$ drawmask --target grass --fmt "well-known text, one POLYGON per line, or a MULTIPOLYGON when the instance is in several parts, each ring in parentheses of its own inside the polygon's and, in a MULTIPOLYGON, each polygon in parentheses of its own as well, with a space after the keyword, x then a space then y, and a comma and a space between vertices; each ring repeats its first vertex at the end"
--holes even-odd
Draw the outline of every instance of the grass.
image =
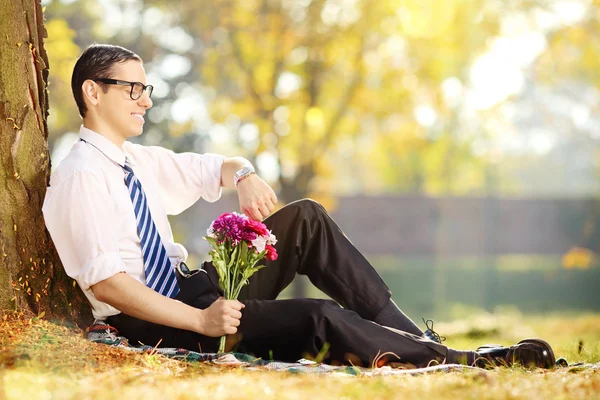
MULTIPOLYGON (((287 372, 250 371, 239 368, 175 361, 158 355, 133 353, 86 341, 79 330, 62 326, 40 319, 7 314, 0 324, 0 398, 13 399, 186 399, 191 398, 230 399, 341 399, 431 399, 587 399, 600 398, 600 371, 559 369, 554 371, 526 371, 519 368, 505 368, 487 372, 456 372, 422 376, 371 377, 363 376, 296 374, 287 372)), ((514 312, 494 315, 481 314, 449 323, 437 323, 435 329, 448 337, 447 344, 452 347, 465 349, 489 342, 508 344, 526 336, 537 336, 547 339, 554 347, 558 356, 566 357, 569 361, 600 362, 600 315, 593 314, 526 317, 514 312)))

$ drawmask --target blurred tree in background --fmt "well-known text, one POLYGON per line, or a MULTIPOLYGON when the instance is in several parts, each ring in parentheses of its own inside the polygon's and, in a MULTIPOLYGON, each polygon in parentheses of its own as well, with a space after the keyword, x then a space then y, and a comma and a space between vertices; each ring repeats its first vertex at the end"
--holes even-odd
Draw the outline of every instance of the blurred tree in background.
MULTIPOLYGON (((584 139, 572 137, 595 120, 598 104, 596 43, 598 2, 459 0, 440 1, 354 0, 211 0, 207 2, 151 0, 52 0, 47 3, 50 58, 57 67, 51 74, 51 141, 66 132, 77 132, 78 119, 68 91, 71 66, 80 49, 94 41, 115 43, 133 49, 146 60, 149 81, 156 85, 155 103, 141 141, 165 144, 177 150, 211 151, 245 155, 254 161, 286 202, 309 194, 326 201, 330 194, 366 192, 379 193, 482 194, 491 192, 530 193, 560 190, 545 173, 544 163, 557 157, 564 164, 562 143, 576 147, 584 139), (522 102, 532 103, 527 96, 543 87, 553 93, 566 81, 595 86, 586 99, 575 99, 597 108, 566 110, 571 121, 580 121, 566 131, 529 111, 519 120, 522 102), (531 117, 545 124, 545 132, 527 122, 531 117)), ((578 168, 567 166, 559 177, 578 191, 590 190, 590 159, 578 168)))
MULTIPOLYGON (((338 170, 352 168, 347 181, 356 192, 375 175, 387 189, 420 192, 440 186, 450 191, 463 168, 477 162, 469 150, 467 141, 452 136, 452 110, 441 98, 441 84, 447 79, 466 80, 470 63, 485 48, 486 40, 497 33, 501 11, 489 7, 485 1, 470 1, 468 7, 455 0, 440 3, 425 1, 223 1, 205 2, 202 8, 192 1, 180 1, 178 11, 181 25, 199 42, 199 48, 190 56, 200 71, 203 84, 210 88, 211 115, 215 121, 229 128, 239 144, 271 163, 278 173, 274 174, 284 200, 289 201, 310 195, 329 193, 332 179, 338 170), (433 128, 420 125, 412 111, 422 105, 431 107, 436 113, 449 116, 450 123, 433 128)), ((169 4, 159 1, 147 2, 164 13, 173 12, 169 4)))
MULTIPOLYGON (((45 0, 49 37, 47 43, 50 62, 50 144, 57 162, 75 139, 80 121, 68 87, 73 64, 81 49, 95 41, 118 44, 134 50, 145 60, 148 82, 154 85, 154 107, 148 112, 145 133, 135 140, 148 144, 160 144, 178 151, 216 152, 228 155, 243 155, 256 164, 261 175, 275 187, 284 202, 311 195, 332 211, 336 209, 336 196, 404 194, 443 196, 479 196, 490 200, 487 221, 493 221, 493 196, 596 196, 600 189, 598 131, 600 108, 599 0, 401 0, 204 0, 45 0)), ((600 227, 587 221, 581 229, 579 245, 597 250, 600 227)), ((452 221, 439 227, 432 237, 438 256, 451 252, 442 234, 455 228, 452 221)), ((577 248, 563 259, 566 266, 589 261, 591 255, 577 248)), ((495 226, 490 222, 482 233, 488 243, 482 253, 493 253, 495 226)), ((439 267, 433 287, 443 301, 447 277, 439 267)), ((440 221, 448 210, 440 209, 435 217, 440 221)))

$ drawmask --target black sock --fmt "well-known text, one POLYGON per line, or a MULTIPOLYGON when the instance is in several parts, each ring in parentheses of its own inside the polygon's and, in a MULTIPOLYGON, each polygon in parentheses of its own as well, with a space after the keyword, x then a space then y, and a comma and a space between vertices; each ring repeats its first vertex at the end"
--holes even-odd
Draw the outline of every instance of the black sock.
POLYGON ((386 326, 417 335, 422 337, 423 333, 415 323, 398 308, 398 307, 391 298, 390 300, 383 308, 373 321, 381 325, 386 326))
POLYGON ((477 363, 477 360, 481 358, 479 354, 473 351, 464 351, 456 350, 448 348, 448 351, 446 361, 447 364, 458 364, 472 366, 480 366, 476 364, 487 365, 484 363, 477 363))

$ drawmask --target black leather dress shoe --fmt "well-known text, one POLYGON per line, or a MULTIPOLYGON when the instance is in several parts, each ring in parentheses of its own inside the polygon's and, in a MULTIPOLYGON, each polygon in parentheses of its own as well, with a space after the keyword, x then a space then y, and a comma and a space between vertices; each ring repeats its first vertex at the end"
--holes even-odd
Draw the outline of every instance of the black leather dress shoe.
POLYGON ((521 341, 517 344, 509 347, 505 347, 496 345, 488 345, 482 346, 476 350, 480 357, 476 361, 476 366, 483 368, 493 368, 499 366, 509 366, 519 365, 528 368, 541 368, 550 369, 554 367, 556 363, 555 355, 550 345, 545 341, 538 339, 526 339, 521 341))

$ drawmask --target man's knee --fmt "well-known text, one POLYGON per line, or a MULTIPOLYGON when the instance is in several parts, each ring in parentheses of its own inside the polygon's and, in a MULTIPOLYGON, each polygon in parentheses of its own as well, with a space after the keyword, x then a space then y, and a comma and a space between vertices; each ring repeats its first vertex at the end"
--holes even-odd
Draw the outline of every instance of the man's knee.
POLYGON ((305 198, 289 203, 287 207, 289 207, 293 209, 297 212, 304 215, 318 215, 326 212, 325 211, 322 205, 316 201, 309 198, 305 198))
POLYGON ((314 299, 311 305, 311 313, 314 318, 315 316, 317 320, 320 320, 328 318, 334 313, 341 308, 339 304, 332 300, 318 299, 314 299))
POLYGON ((283 218, 291 221, 305 218, 312 219, 318 217, 326 212, 324 208, 316 201, 308 198, 305 198, 289 203, 279 210, 273 215, 273 218, 283 218))

